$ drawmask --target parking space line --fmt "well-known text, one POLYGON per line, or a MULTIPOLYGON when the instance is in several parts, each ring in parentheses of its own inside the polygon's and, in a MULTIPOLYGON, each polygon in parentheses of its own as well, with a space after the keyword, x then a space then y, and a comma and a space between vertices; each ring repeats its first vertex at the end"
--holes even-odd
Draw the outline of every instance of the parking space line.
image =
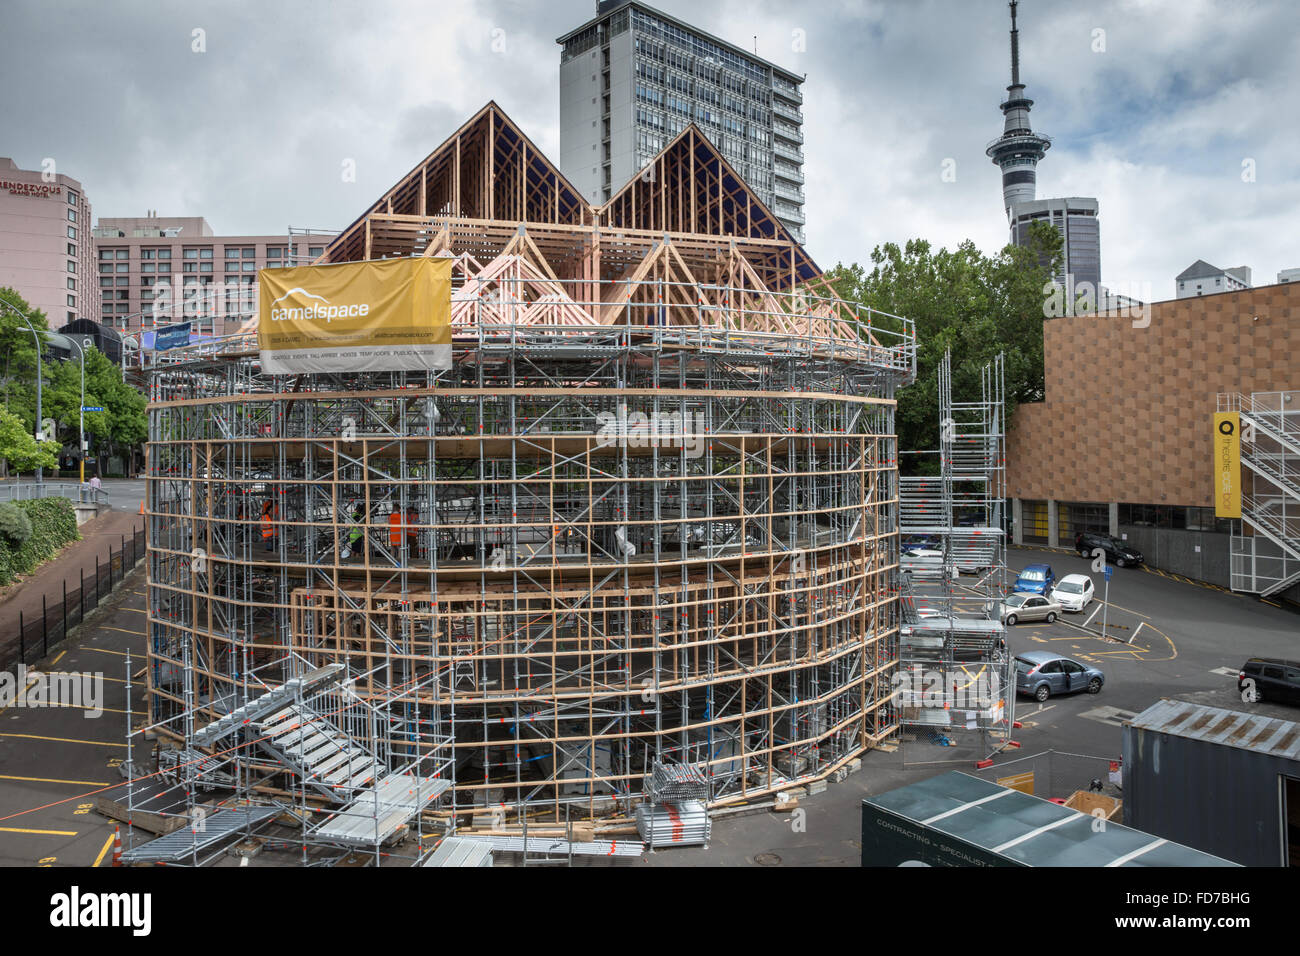
POLYGON ((114 840, 114 835, 110 834, 107 838, 105 843, 101 850, 91 865, 93 867, 99 867, 104 858, 108 852, 114 840))
POLYGON ((104 787, 111 786, 111 783, 99 781, 71 780, 5 775, 0 775, 0 780, 10 780, 26 782, 34 782, 60 784, 79 786, 89 786, 104 787))
POLYGON ((0 832, 40 835, 63 836, 76 836, 79 831, 45 830, 40 829, 18 828, 0 827, 0 832))
POLYGON ((56 742, 65 742, 109 747, 126 748, 128 744, 122 743, 105 742, 72 738, 64 738, 25 734, 18 734, 0 733, 0 738, 40 740, 56 742))
POLYGON ((98 625, 98 627, 107 630, 117 631, 123 633, 140 636, 145 636, 145 632, 143 631, 130 630, 107 625, 98 625))
MULTIPOLYGON (((81 649, 111 654, 123 657, 129 656, 124 652, 104 648, 100 648, 87 645, 78 649, 81 649)), ((136 656, 141 656, 137 654, 136 656)))

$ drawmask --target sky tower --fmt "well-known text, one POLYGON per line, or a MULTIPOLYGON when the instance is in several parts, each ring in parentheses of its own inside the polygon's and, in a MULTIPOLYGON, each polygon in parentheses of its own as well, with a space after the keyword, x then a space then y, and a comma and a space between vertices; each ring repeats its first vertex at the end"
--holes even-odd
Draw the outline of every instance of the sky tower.
POLYGON ((1003 134, 986 148, 986 153, 1002 171, 1004 206, 1009 215, 1013 204, 1031 201, 1036 197, 1036 166, 1052 143, 1049 138, 1031 130, 1029 114, 1033 101, 1024 96, 1024 84, 1020 82, 1019 65, 1018 32, 1016 25, 1017 0, 1010 0, 1011 28, 1011 84, 1007 87, 1008 99, 1000 105, 1005 117, 1003 134))

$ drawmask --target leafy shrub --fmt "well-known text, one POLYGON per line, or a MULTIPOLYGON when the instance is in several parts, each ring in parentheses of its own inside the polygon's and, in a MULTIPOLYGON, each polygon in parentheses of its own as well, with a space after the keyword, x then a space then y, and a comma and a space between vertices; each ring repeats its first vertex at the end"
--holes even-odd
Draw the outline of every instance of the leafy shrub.
POLYGON ((67 543, 81 539, 76 524, 76 514, 72 502, 65 498, 48 498, 18 502, 12 506, 22 512, 31 529, 29 536, 20 543, 13 543, 7 533, 0 535, 0 585, 8 585, 18 575, 31 573, 42 563, 52 557, 67 543))
POLYGON ((33 525, 26 512, 15 504, 10 502, 0 503, 0 535, 4 536, 12 546, 20 546, 32 537, 33 525))

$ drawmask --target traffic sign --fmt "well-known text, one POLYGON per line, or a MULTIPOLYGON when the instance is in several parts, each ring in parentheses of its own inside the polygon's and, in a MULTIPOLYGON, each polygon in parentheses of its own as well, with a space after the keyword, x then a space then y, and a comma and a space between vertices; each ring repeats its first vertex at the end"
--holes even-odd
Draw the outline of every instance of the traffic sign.
POLYGON ((1113 568, 1109 565, 1104 568, 1104 576, 1107 581, 1111 579, 1113 572, 1113 568))
POLYGON ((101 412, 105 410, 103 406, 82 406, 82 412, 101 412))

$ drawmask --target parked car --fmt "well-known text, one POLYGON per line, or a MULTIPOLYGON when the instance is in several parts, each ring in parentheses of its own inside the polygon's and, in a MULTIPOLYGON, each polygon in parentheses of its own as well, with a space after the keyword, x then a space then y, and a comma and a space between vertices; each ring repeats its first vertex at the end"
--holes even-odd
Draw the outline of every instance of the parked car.
POLYGON ((1238 676, 1238 689, 1244 700, 1265 701, 1276 703, 1300 704, 1300 662, 1274 658, 1250 658, 1242 667, 1238 676))
POLYGON ((1035 621, 1040 620, 1050 623, 1055 622, 1061 611, 1061 605, 1054 600, 1040 595, 1016 593, 1004 599, 1001 606, 1001 620, 1009 626, 1021 621, 1035 621))
POLYGON ((1031 696, 1042 702, 1054 694, 1071 693, 1086 691, 1091 694, 1097 694, 1104 684, 1105 674, 1098 668, 1092 667, 1050 651, 1031 651, 1017 655, 1014 661, 1016 672, 1016 688, 1019 693, 1031 696))
POLYGON ((1095 549, 1100 548, 1104 553, 1106 559, 1120 567, 1141 565, 1145 561, 1142 553, 1125 542, 1110 535, 1091 532, 1081 532, 1075 536, 1075 548, 1081 557, 1091 558, 1095 549))
POLYGON ((1019 574, 1013 588, 1013 592, 1026 593, 1034 593, 1046 596, 1050 595, 1056 580, 1054 572, 1050 565, 1044 564, 1033 564, 1028 566, 1019 574))
POLYGON ((1059 603, 1064 611, 1071 612, 1081 612, 1091 603, 1095 595, 1095 589, 1091 578, 1082 574, 1069 574, 1062 578, 1056 585, 1052 593, 1053 599, 1059 603))

